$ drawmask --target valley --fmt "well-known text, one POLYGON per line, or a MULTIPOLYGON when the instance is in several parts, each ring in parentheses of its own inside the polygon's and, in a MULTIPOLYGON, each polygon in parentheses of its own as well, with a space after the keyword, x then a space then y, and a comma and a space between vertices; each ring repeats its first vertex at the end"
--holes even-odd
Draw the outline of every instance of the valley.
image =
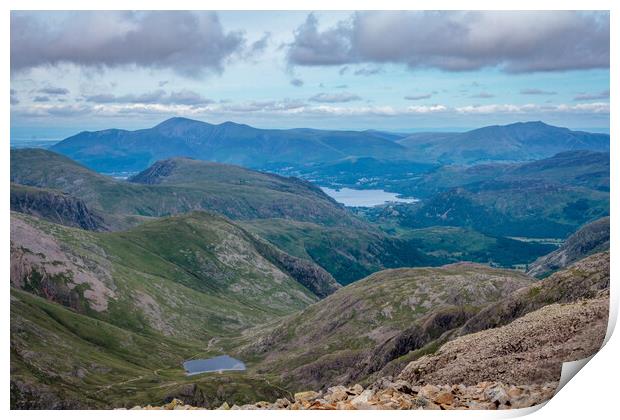
POLYGON ((302 408, 348 404, 360 409, 385 403, 379 397, 389 392, 403 406, 450 407, 452 403, 418 387, 466 384, 452 397, 466 406, 487 380, 529 395, 515 404, 527 405, 544 400, 558 379, 560 363, 594 353, 603 338, 609 286, 609 137, 532 123, 487 128, 466 133, 407 136, 374 131, 262 130, 234 122, 215 125, 175 117, 147 130, 113 130, 79 133, 48 149, 22 148, 11 150, 11 406, 15 408, 114 408, 164 404, 177 399, 198 407, 302 408), (470 148, 496 137, 520 150, 509 159, 501 149, 474 153, 470 148), (479 341, 488 363, 480 366, 465 353, 479 341), (506 374, 499 366, 526 358, 527 370, 506 374), (562 333, 566 322, 588 331, 576 337, 562 333), (520 336, 530 340, 526 353, 513 345, 520 336), (547 333, 533 332, 527 325, 554 325, 547 333), (555 359, 536 343, 551 341, 555 359), (125 180, 108 176, 105 172, 132 172, 125 180), (491 346, 499 336, 511 351, 491 346), (433 151, 421 160, 420 148, 433 151), (448 141, 452 155, 442 148, 448 141))

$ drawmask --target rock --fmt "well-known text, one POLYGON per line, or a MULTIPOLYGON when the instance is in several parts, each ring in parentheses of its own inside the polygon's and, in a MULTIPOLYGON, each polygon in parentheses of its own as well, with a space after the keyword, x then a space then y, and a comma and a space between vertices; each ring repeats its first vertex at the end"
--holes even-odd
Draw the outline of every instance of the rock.
POLYGON ((173 399, 171 402, 165 405, 164 404, 164 409, 171 410, 173 410, 176 406, 185 404, 183 402, 183 401, 177 399, 173 399))
POLYGON ((296 402, 300 402, 313 400, 319 397, 321 395, 317 392, 313 391, 305 391, 301 392, 295 393, 294 398, 296 402))
POLYGON ((426 386, 422 386, 419 390, 419 395, 432 400, 440 391, 440 390, 437 386, 431 385, 424 385, 426 386))
POLYGON ((355 384, 353 387, 349 388, 349 390, 352 394, 357 395, 361 394, 364 390, 364 388, 359 384, 355 384))
POLYGON ((434 402, 441 405, 451 405, 454 401, 454 397, 452 393, 443 391, 439 393, 434 397, 434 402))
POLYGON ((342 401, 346 401, 349 396, 347 389, 343 386, 337 386, 335 387, 328 388, 328 392, 325 396, 325 400, 331 403, 342 401))
POLYGON ((504 405, 510 401, 510 397, 501 384, 496 385, 485 389, 484 394, 487 399, 494 403, 500 405, 504 405))
POLYGON ((225 402, 217 409, 220 410, 229 410, 230 408, 229 404, 226 402, 225 402))
POLYGON ((289 407, 291 404, 291 403, 288 399, 284 398, 279 398, 281 399, 277 399, 275 403, 273 408, 281 409, 289 407))
POLYGON ((366 390, 365 390, 360 394, 356 397, 351 400, 350 402, 353 407, 357 409, 369 409, 365 407, 367 407, 370 399, 373 397, 374 393, 372 390, 368 389, 366 390))

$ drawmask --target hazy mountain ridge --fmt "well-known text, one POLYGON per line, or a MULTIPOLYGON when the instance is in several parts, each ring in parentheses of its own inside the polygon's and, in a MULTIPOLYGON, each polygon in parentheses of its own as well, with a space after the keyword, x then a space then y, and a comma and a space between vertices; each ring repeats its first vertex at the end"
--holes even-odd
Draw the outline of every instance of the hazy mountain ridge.
POLYGON ((350 157, 371 157, 379 159, 420 161, 435 163, 471 163, 491 161, 521 161, 545 158, 563 151, 580 150, 609 151, 609 135, 574 131, 537 122, 517 123, 504 126, 490 126, 462 133, 418 133, 405 138, 371 130, 361 131, 348 131, 305 129, 276 130, 255 128, 247 125, 228 122, 217 125, 178 117, 164 121, 152 128, 133 131, 112 129, 93 132, 83 132, 68 138, 53 146, 52 150, 62 153, 99 172, 141 171, 158 160, 179 156, 185 156, 205 160, 237 164, 257 168, 286 163, 294 165, 331 162, 350 157))
POLYGON ((416 135, 396 141, 406 147, 426 161, 436 161, 444 164, 455 163, 472 163, 490 161, 519 161, 540 159, 551 156, 563 151, 578 150, 609 151, 609 135, 570 130, 566 128, 555 127, 539 121, 533 122, 516 123, 503 126, 489 126, 469 131, 464 133, 450 134, 443 133, 424 136, 416 135))
POLYGON ((132 131, 120 130, 106 130, 95 132, 83 132, 68 138, 53 146, 53 150, 64 154, 96 170, 106 172, 118 171, 141 170, 158 160, 176 156, 184 156, 227 163, 234 163, 256 168, 272 162, 305 162, 331 160, 348 156, 370 153, 380 156, 397 158, 406 148, 373 132, 337 131, 306 129, 275 130, 254 128, 247 125, 230 122, 214 125, 184 118, 171 118, 150 129, 132 131))

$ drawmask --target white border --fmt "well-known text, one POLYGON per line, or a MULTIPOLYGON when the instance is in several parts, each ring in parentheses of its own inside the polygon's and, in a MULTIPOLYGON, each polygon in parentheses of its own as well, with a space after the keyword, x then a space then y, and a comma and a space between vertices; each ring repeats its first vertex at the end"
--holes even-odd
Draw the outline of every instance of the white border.
MULTIPOLYGON (((614 98, 618 93, 618 44, 617 40, 620 23, 620 2, 608 0, 577 1, 573 0, 506 0, 502 1, 472 0, 466 2, 454 0, 379 1, 351 0, 299 0, 294 2, 279 0, 264 0, 260 2, 245 0, 208 1, 188 0, 161 1, 135 0, 108 0, 104 2, 88 2, 73 0, 57 0, 53 2, 40 0, 6 0, 2 2, 4 10, 0 18, 3 64, 0 69, 2 76, 4 96, 1 103, 4 144, 2 148, 0 169, 4 182, 0 183, 3 214, 2 266, 5 274, 9 271, 9 145, 10 109, 9 104, 10 74, 9 64, 10 56, 10 10, 72 10, 93 9, 97 10, 136 9, 158 10, 162 9, 215 10, 370 10, 439 9, 468 10, 611 10, 611 56, 610 89, 614 98)), ((553 418, 600 419, 611 418, 618 400, 618 383, 620 343, 616 335, 608 335, 609 340, 603 349, 543 408, 530 415, 531 419, 553 418)), ((320 416, 371 418, 382 416, 405 418, 470 418, 513 417, 526 413, 515 410, 508 412, 396 412, 298 412, 297 416, 316 419, 320 416)), ((151 418, 172 415, 159 412, 126 412, 92 411, 87 414, 83 412, 54 412, 12 411, 9 415, 16 418, 38 418, 44 416, 50 419, 83 418, 103 419, 112 416, 138 418, 151 418)), ((4 279, 3 300, 7 304, 0 322, 5 339, 2 349, 4 361, 2 370, 5 386, 2 391, 2 401, 7 411, 9 406, 9 350, 10 346, 9 329, 9 276, 4 279)), ((618 113, 612 106, 610 118, 612 168, 611 173, 611 211, 615 216, 619 198, 615 193, 620 168, 615 160, 619 152, 614 140, 617 130, 618 113)), ((611 250, 612 306, 609 333, 617 320, 618 304, 617 281, 616 281, 618 253, 615 241, 618 230, 616 220, 612 217, 611 226, 613 240, 611 250)), ((205 411, 185 412, 177 411, 177 416, 198 416, 219 419, 241 418, 246 416, 282 418, 291 412, 225 412, 205 411)))

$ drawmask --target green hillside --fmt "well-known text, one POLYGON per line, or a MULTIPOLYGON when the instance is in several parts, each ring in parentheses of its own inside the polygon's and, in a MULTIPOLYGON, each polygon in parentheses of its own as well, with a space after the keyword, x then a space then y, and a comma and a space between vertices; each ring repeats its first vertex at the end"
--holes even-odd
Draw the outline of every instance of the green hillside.
POLYGON ((277 384, 277 380, 236 373, 195 377, 185 376, 181 363, 186 359, 216 355, 221 349, 211 349, 203 342, 189 338, 178 339, 150 331, 137 333, 88 316, 79 314, 60 305, 11 287, 11 408, 16 409, 84 409, 129 407, 146 402, 160 404, 172 395, 181 396, 189 402, 215 408, 226 401, 240 403, 288 396, 277 384))
MULTIPOLYGON (((164 334, 206 340, 215 335, 226 335, 247 327, 302 308, 316 301, 317 297, 274 260, 275 251, 266 253, 269 247, 264 244, 258 246, 255 238, 222 217, 204 213, 196 213, 147 223, 126 232, 96 233, 59 226, 19 214, 12 214, 11 233, 11 281, 14 286, 65 305, 76 311, 136 332, 155 331, 164 334)), ((334 290, 338 287, 332 278, 309 270, 307 275, 322 283, 323 288, 334 290)))
POLYGON ((317 188, 304 181, 257 172, 230 165, 214 164, 186 159, 176 159, 156 164, 150 171, 135 177, 133 182, 122 181, 95 173, 61 155, 42 149, 19 149, 11 152, 11 182, 28 186, 56 189, 80 198, 92 209, 99 210, 117 227, 125 227, 137 217, 157 217, 190 212, 197 210, 212 210, 234 219, 246 219, 276 217, 331 224, 355 224, 360 222, 351 217, 345 210, 317 188), (167 177, 153 175, 160 166, 173 167, 167 177), (145 185, 137 182, 151 179, 145 185))
MULTIPOLYGON (((375 349, 416 324, 420 327, 418 347, 422 347, 443 332, 459 326, 485 306, 520 288, 532 283, 533 279, 517 271, 495 269, 475 264, 455 264, 437 268, 399 269, 381 271, 341 289, 327 298, 279 322, 247 332, 240 340, 244 347, 236 354, 255 365, 256 372, 278 374, 293 388, 316 387, 331 383, 347 383, 359 379, 358 375, 370 362, 366 359, 375 349)), ((374 369, 381 369, 381 363, 389 363, 390 357, 377 363, 374 369)))

